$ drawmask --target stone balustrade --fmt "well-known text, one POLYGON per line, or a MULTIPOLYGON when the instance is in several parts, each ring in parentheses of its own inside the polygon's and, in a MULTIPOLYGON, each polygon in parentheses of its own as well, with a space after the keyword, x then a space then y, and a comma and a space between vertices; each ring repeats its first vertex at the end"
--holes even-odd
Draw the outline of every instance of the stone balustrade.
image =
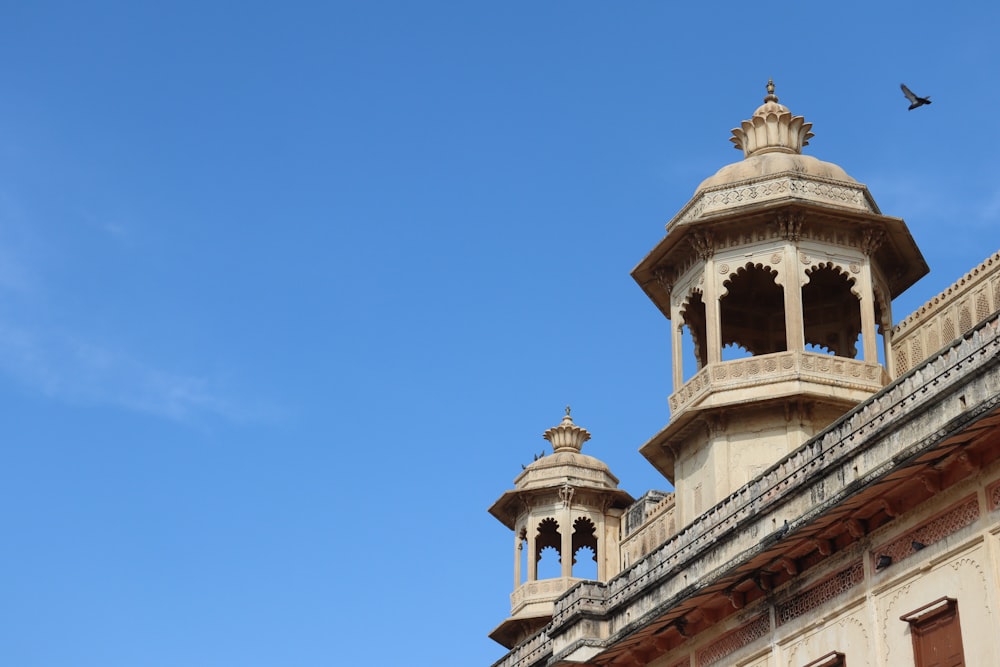
POLYGON ((842 357, 804 351, 786 351, 711 364, 703 368, 670 397, 670 407, 673 415, 698 404, 711 394, 794 381, 802 381, 825 385, 835 384, 871 393, 875 393, 889 382, 889 377, 880 364, 842 357))
POLYGON ((513 591, 510 597, 511 601, 511 615, 516 616, 525 606, 542 603, 551 603, 578 582, 583 579, 559 577, 555 578, 542 579, 526 582, 513 591))

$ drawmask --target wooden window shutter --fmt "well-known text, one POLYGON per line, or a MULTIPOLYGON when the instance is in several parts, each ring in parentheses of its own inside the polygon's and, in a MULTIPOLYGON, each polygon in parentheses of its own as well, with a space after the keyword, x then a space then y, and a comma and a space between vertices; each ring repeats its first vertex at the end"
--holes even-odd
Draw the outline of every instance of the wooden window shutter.
POLYGON ((904 621, 910 625, 916 667, 965 667, 957 600, 953 598, 943 597, 900 617, 904 621))

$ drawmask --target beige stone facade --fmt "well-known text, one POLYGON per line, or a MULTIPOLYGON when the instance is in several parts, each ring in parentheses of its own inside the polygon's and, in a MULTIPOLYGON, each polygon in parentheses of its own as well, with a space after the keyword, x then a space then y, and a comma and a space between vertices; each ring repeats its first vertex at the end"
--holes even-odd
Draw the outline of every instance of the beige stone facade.
MULTIPOLYGON (((556 665, 703 667, 714 665, 797 667, 1000 664, 1000 347, 1000 252, 893 328, 890 302, 928 270, 902 219, 882 215, 869 191, 836 166, 801 154, 812 126, 780 104, 770 83, 765 103, 732 134, 745 158, 708 178, 667 227, 667 235, 633 271, 634 278, 672 324, 674 385, 670 423, 639 450, 676 487, 673 493, 652 491, 633 501, 602 463, 563 446, 544 456, 528 467, 490 511, 515 532, 515 583, 511 615, 491 635, 510 650, 497 667, 556 665), (596 579, 573 578, 572 558, 562 558, 561 578, 540 579, 535 568, 540 542, 575 556, 585 544, 600 562, 596 579), (691 340, 699 368, 684 382, 682 341, 691 340), (587 526, 585 539, 565 526, 587 526), (738 347, 742 358, 724 358, 738 347)), ((559 442, 586 440, 567 414, 559 442)))

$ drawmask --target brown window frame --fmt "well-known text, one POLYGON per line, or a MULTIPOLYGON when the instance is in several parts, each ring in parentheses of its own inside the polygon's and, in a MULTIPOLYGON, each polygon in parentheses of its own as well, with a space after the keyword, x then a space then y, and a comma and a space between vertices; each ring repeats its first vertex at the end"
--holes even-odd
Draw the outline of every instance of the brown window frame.
POLYGON ((928 658, 924 653, 922 639, 933 630, 939 630, 946 627, 957 637, 957 645, 958 651, 961 656, 961 664, 965 666, 964 646, 961 635, 961 627, 957 599, 944 596, 901 616, 899 619, 909 624, 913 644, 914 658, 916 667, 925 667, 928 658))
POLYGON ((823 656, 803 666, 804 667, 846 667, 845 655, 839 651, 834 651, 823 656))

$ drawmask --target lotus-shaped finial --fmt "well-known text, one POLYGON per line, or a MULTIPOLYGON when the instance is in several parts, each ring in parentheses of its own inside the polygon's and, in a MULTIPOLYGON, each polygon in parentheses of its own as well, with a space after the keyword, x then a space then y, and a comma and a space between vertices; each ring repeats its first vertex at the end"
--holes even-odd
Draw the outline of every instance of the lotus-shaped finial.
POLYGON ((732 130, 733 137, 729 140, 734 143, 735 147, 742 150, 745 158, 771 152, 779 152, 801 154, 803 146, 808 145, 808 139, 814 136, 811 131, 812 123, 806 123, 803 116, 794 116, 785 106, 780 104, 775 94, 773 81, 769 80, 767 89, 769 94, 764 98, 764 104, 758 108, 750 119, 742 122, 741 127, 732 130))

